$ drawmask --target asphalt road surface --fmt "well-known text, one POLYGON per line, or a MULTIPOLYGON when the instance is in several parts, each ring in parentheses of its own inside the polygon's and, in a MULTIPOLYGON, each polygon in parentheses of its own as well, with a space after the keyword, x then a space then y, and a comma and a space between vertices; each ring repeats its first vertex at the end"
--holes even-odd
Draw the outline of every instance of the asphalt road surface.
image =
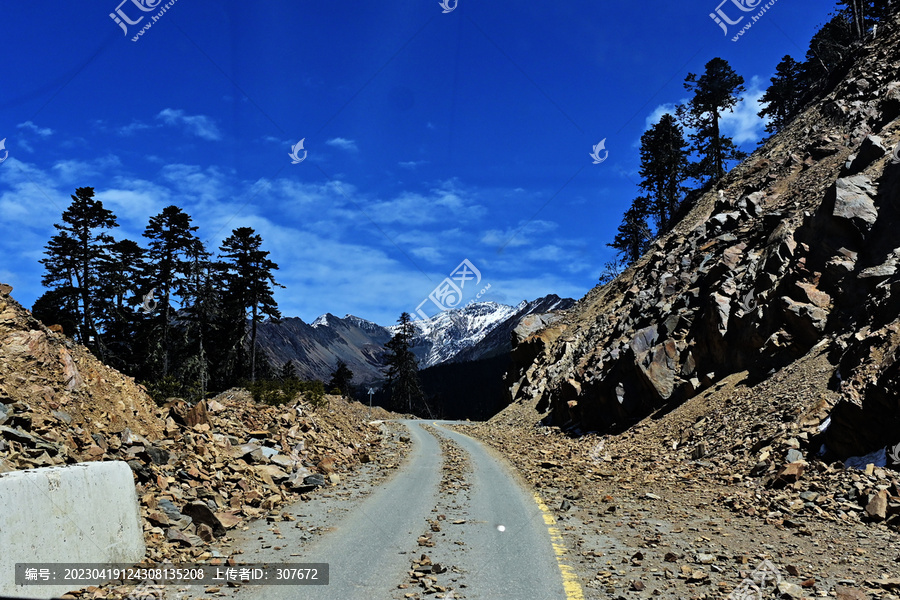
POLYGON ((562 547, 551 518, 519 481, 505 462, 477 441, 436 424, 439 433, 457 444, 471 470, 466 474, 467 490, 450 498, 440 492, 443 458, 438 438, 421 426, 429 422, 404 421, 412 441, 412 450, 396 472, 331 530, 309 544, 299 544, 299 529, 284 528, 283 563, 309 562, 330 563, 330 584, 326 586, 244 586, 233 595, 240 599, 378 600, 403 599, 406 593, 418 592, 418 597, 426 597, 421 588, 398 589, 398 584, 409 583, 410 561, 427 552, 456 570, 436 579, 453 590, 444 597, 472 600, 581 600, 581 590, 557 559, 562 547), (448 519, 435 537, 436 548, 420 547, 416 540, 427 531, 428 520, 445 511, 448 519), (288 556, 299 551, 303 556, 288 556), (466 523, 451 524, 453 519, 466 523))

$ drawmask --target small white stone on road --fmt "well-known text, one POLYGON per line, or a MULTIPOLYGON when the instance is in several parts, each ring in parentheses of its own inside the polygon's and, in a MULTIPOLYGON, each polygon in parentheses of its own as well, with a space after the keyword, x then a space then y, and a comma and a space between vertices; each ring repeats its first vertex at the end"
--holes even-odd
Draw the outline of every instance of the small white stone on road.
POLYGON ((501 525, 498 525, 497 528, 498 531, 503 532, 505 531, 505 526, 501 525))

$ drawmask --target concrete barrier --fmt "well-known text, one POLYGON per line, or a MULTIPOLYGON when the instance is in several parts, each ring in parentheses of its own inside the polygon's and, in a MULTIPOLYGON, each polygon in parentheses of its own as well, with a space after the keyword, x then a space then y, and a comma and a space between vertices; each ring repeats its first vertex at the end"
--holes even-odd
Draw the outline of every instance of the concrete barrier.
POLYGON ((146 551, 132 471, 124 461, 108 461, 37 469, 0 474, 0 595, 27 598, 55 598, 68 591, 64 585, 15 586, 15 563, 133 563, 141 561, 146 551))

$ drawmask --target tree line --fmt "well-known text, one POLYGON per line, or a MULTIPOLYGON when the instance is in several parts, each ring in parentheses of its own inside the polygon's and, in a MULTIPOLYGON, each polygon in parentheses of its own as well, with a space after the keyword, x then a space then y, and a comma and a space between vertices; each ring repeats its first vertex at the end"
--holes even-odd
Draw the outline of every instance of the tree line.
POLYGON ((281 316, 272 292, 278 285, 272 273, 279 268, 262 248, 262 238, 250 227, 238 227, 222 242, 215 257, 198 237, 190 216, 177 206, 168 206, 150 219, 143 233, 144 245, 129 239, 116 240, 111 233, 118 226, 117 217, 97 199, 92 187, 78 187, 45 249, 43 284, 47 291, 33 304, 32 315, 46 323, 61 325, 63 332, 91 350, 102 362, 144 383, 156 400, 171 396, 198 399, 213 391, 226 389, 239 382, 272 375, 270 366, 257 350, 257 324, 265 318, 277 319, 281 316))
MULTIPOLYGON (((732 139, 721 133, 722 117, 744 99, 744 78, 736 73, 725 59, 715 58, 706 63, 703 74, 688 73, 683 86, 693 95, 687 103, 676 107, 674 115, 667 113, 640 137, 639 194, 624 214, 613 241, 607 245, 616 250, 616 259, 605 264, 600 277, 601 284, 612 280, 626 267, 640 258, 648 250, 652 240, 670 230, 680 214, 724 176, 733 162, 743 160, 747 155, 737 147, 732 139)), ((825 93, 848 68, 855 51, 868 35, 874 35, 878 24, 897 12, 900 2, 889 0, 839 0, 837 9, 812 37, 804 61, 798 62, 787 54, 779 63, 761 100, 764 106, 757 116, 769 119, 764 130, 771 135, 779 132, 811 102, 825 93)))
MULTIPOLYGON (((282 317, 274 297, 276 264, 262 248, 262 238, 250 227, 238 227, 222 242, 215 257, 197 235, 191 217, 177 206, 168 206, 150 219, 142 235, 144 245, 129 239, 116 240, 111 233, 119 226, 116 215, 95 198, 94 187, 80 187, 71 197, 72 201, 54 227, 58 231, 45 246, 42 283, 47 290, 33 305, 32 314, 44 323, 62 326, 63 333, 86 347, 104 363, 142 382, 157 402, 175 396, 195 401, 238 384, 247 388, 258 402, 283 403, 303 392, 313 404, 321 404, 327 385, 321 381, 301 381, 292 360, 276 368, 257 347, 257 325, 266 318, 277 321, 282 317)), ((402 313, 399 330, 385 346, 386 386, 378 395, 383 404, 404 412, 426 414, 427 406, 418 378, 417 360, 411 350, 414 331, 409 313, 402 313)), ((358 391, 352 384, 353 373, 343 361, 338 361, 326 390, 348 396, 358 391)))

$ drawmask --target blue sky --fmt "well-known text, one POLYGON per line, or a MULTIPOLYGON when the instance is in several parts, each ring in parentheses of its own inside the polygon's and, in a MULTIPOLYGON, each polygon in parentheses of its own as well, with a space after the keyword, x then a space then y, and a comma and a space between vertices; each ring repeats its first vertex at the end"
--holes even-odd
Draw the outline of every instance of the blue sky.
MULTIPOLYGON (((321 313, 352 314, 388 325, 403 311, 411 312, 466 258, 481 272, 481 286, 464 288, 464 302, 490 283, 481 299, 512 304, 551 293, 579 298, 595 285, 623 212, 637 194, 638 138, 662 113, 687 99, 682 82, 716 55, 726 59, 747 81, 745 101, 726 121, 724 131, 750 152, 763 133, 756 103, 782 55, 803 59, 808 40, 833 7, 829 1, 779 0, 735 43, 709 18, 719 0, 670 2, 460 2, 446 14, 436 0, 364 2, 177 0, 135 42, 131 40, 166 4, 158 0, 106 0, 87 3, 5 3, 0 27, 5 57, 0 63, 0 136, 9 155, 0 165, 0 281, 13 284, 15 297, 27 307, 41 294, 42 252, 75 188, 89 185, 120 220, 114 236, 139 240, 149 217, 174 203, 192 216, 201 236, 214 248, 237 226, 256 228, 279 268, 277 300, 284 314, 310 321, 321 313), (604 137, 608 160, 592 165, 590 150, 604 137), (134 22, 126 35, 110 16, 117 9, 134 22), (288 153, 303 138, 306 160, 293 165, 288 153)), ((742 14, 729 2, 721 7, 735 19, 742 14)))

